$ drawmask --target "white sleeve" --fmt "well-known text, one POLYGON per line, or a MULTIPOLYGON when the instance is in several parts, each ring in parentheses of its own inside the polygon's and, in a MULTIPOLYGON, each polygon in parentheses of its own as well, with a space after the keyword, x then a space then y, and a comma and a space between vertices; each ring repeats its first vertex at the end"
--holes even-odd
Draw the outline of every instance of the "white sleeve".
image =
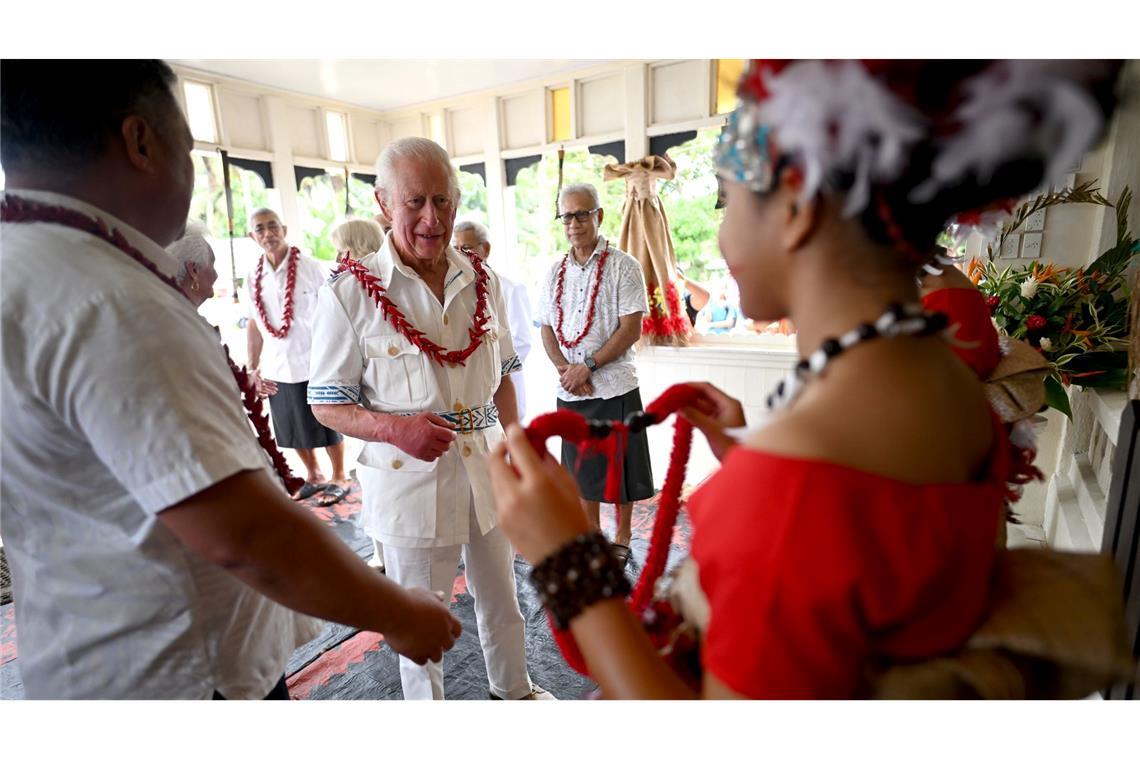
POLYGON ((149 514, 157 513, 241 471, 266 468, 268 461, 256 440, 240 401, 239 390, 214 332, 188 305, 157 298, 144 301, 98 301, 81 318, 86 328, 66 334, 45 359, 56 366, 47 368, 49 401, 65 421, 84 435, 95 454, 149 514), (98 349, 113 344, 114 350, 98 349))
POLYGON ((555 319, 553 299, 554 284, 556 279, 556 273, 561 261, 556 261, 554 265, 549 269, 544 280, 540 300, 537 318, 536 321, 541 325, 551 326, 555 324, 555 319))
POLYGON ((508 316, 510 320, 513 341, 515 350, 521 362, 525 362, 532 345, 532 333, 533 327, 529 296, 524 285, 516 283, 510 289, 508 308, 508 316))
POLYGON ((361 400, 361 384, 365 362, 357 334, 340 300, 330 283, 325 283, 318 292, 316 311, 314 321, 307 398, 309 405, 326 404, 359 404, 361 400))
POLYGON ((640 312, 649 313, 647 292, 645 280, 639 263, 631 257, 625 256, 620 258, 618 290, 618 317, 640 312))
POLYGON ((520 371, 522 367, 521 361, 515 349, 512 333, 512 326, 507 307, 507 295, 503 292, 507 286, 496 274, 492 274, 489 295, 492 307, 496 315, 499 326, 498 346, 501 364, 501 375, 505 375, 520 371))

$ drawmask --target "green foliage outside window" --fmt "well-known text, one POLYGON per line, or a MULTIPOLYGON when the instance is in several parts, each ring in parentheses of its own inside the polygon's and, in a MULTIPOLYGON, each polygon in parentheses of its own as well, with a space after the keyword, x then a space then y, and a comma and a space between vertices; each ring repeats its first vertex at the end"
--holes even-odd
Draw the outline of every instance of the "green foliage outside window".
POLYGON ((670 231, 678 262, 692 280, 703 282, 722 276, 724 271, 717 242, 718 230, 724 211, 714 209, 717 197, 717 186, 714 162, 714 153, 720 130, 710 129, 699 131, 696 137, 678 146, 669 149, 668 155, 677 165, 675 179, 659 183, 658 192, 669 221, 670 231))
MULTIPOLYGON (((193 153, 192 158, 195 170, 195 184, 188 218, 204 223, 212 237, 223 239, 228 237, 226 206, 221 157, 215 154, 193 153)), ((257 209, 269 205, 269 195, 260 176, 253 172, 236 166, 230 166, 230 184, 234 210, 234 236, 241 237, 248 233, 248 215, 257 209)))
POLYGON ((478 222, 485 226, 489 224, 488 204, 486 188, 482 177, 477 174, 459 171, 458 175, 461 194, 456 220, 466 220, 478 222))

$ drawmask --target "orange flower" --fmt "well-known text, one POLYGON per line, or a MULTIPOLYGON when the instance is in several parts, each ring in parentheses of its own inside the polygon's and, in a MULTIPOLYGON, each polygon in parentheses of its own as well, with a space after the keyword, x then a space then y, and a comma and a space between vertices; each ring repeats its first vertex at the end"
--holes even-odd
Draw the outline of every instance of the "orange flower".
POLYGON ((977 286, 981 280, 984 270, 984 266, 979 258, 971 258, 967 265, 967 276, 974 285, 977 286))
POLYGON ((1048 281, 1052 281, 1058 273, 1065 270, 1059 270, 1052 262, 1044 266, 1040 266, 1038 262, 1034 262, 1032 270, 1032 276, 1039 282, 1048 281))

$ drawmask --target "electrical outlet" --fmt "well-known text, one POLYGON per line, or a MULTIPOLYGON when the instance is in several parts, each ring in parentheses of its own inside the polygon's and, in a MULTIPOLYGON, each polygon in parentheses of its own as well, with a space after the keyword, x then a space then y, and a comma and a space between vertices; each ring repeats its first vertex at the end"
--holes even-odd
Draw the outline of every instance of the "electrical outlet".
POLYGON ((1024 229, 1028 231, 1043 231, 1045 224, 1046 209, 1042 208, 1026 218, 1024 225, 1024 229))
POLYGON ((1021 248, 1021 258, 1040 258, 1042 247, 1042 234, 1037 232, 1029 232, 1022 235, 1021 248))
POLYGON ((999 256, 1002 259, 1010 259, 1017 258, 1020 245, 1020 234, 1014 233, 1007 236, 1004 241, 999 256))

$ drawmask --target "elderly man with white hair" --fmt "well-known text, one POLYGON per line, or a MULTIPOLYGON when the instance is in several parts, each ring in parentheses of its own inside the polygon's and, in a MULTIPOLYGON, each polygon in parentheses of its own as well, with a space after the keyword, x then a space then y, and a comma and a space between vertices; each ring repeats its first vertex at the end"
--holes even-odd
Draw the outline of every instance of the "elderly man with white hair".
MULTIPOLYGON (((532 343, 531 335, 532 319, 530 300, 526 287, 502 274, 497 271, 506 303, 510 330, 515 349, 521 363, 525 365, 532 343)), ((464 220, 456 223, 453 235, 453 246, 460 250, 468 250, 480 257, 485 263, 489 260, 491 245, 487 228, 478 222, 468 220, 464 220)), ((512 380, 515 388, 519 421, 526 417, 526 403, 525 384, 523 376, 520 372, 512 380)))
MULTIPOLYGON (((630 255, 616 248, 599 233, 604 214, 596 188, 589 184, 570 184, 561 190, 558 201, 559 215, 571 248, 554 262, 546 277, 539 316, 544 349, 560 375, 557 406, 575 411, 589 419, 622 420, 642 408, 633 346, 640 339, 642 316, 648 309, 646 285, 639 263, 630 255)), ((652 497, 654 490, 647 438, 644 430, 629 435, 628 447, 621 458, 622 471, 614 552, 622 563, 630 557, 631 502, 652 497)), ((563 443, 562 462, 576 476, 584 509, 595 530, 600 524, 599 503, 604 500, 608 461, 600 456, 585 460, 578 466, 576 447, 563 443)))
MULTIPOLYGON (((391 143, 377 159, 376 196, 393 227, 378 251, 357 261, 350 259, 318 294, 308 399, 317 418, 327 426, 366 442, 358 462, 363 496, 362 529, 381 544, 388 577, 404 586, 426 586, 450 599, 462 553, 468 590, 472 593, 492 699, 553 698, 529 680, 524 647, 524 621, 518 604, 512 547, 499 528, 485 460, 491 447, 504 438, 500 426, 518 420, 511 374, 521 367, 510 333, 500 281, 476 255, 460 253, 450 246, 459 196, 457 177, 446 150, 424 138, 401 138, 391 143)), ((401 657, 401 679, 405 699, 444 698, 442 665, 419 666, 401 657)))

